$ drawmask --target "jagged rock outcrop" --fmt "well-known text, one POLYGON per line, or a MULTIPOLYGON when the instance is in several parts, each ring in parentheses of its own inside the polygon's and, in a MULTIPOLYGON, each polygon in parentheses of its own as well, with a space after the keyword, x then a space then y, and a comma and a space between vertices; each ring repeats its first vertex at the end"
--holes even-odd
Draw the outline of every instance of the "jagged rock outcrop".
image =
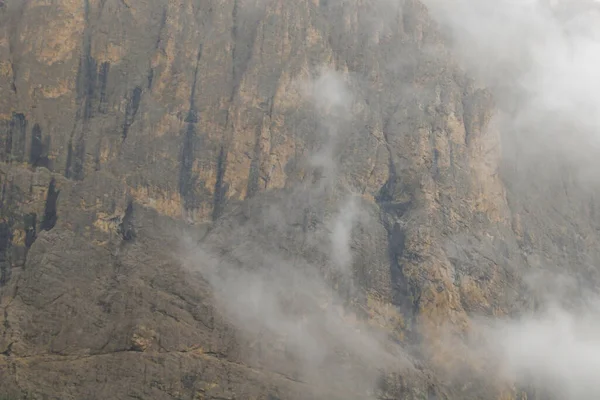
MULTIPOLYGON (((597 271, 588 267, 599 257, 594 189, 583 189, 557 165, 557 175, 566 178, 551 188, 529 164, 502 165, 502 133, 487 128, 494 111, 493 97, 458 68, 425 7, 416 0, 381 2, 375 5, 368 1, 168 0, 0 0, 0 333, 0 393, 31 398, 109 398, 280 399, 365 398, 341 378, 338 385, 303 380, 304 374, 267 335, 254 344, 220 309, 209 283, 181 267, 181 237, 189 237, 235 264, 261 265, 263 252, 301 261, 323 273, 359 320, 374 321, 405 348, 413 366, 378 379, 378 398, 527 398, 504 382, 477 380, 482 367, 441 339, 442 331, 460 335, 469 327, 469 314, 509 315, 534 306, 522 279, 529 269, 569 264, 578 275, 594 281, 597 271), (327 128, 297 83, 314 79, 322 65, 339 72, 350 87, 351 105, 347 117, 334 123, 343 136, 329 155, 338 165, 335 185, 313 193, 321 171, 307 160, 324 145, 327 128), (353 231, 352 292, 327 269, 334 257, 325 246, 328 222, 340 198, 347 191, 360 194, 367 221, 353 231)), ((360 366, 347 376, 364 376, 360 366)))

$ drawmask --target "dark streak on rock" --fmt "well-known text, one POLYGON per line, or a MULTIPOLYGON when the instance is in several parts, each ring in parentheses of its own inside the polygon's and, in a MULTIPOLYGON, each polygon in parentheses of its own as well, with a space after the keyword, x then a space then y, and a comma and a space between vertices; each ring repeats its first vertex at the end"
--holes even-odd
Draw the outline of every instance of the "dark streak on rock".
POLYGON ((226 170, 227 156, 227 152, 223 145, 221 146, 219 154, 217 161, 217 173, 214 191, 214 197, 213 212, 212 216, 213 220, 217 220, 221 216, 224 209, 225 205, 226 194, 228 190, 228 185, 224 182, 224 178, 226 170))
POLYGON ((160 24, 159 27, 157 41, 156 39, 155 49, 159 49, 162 40, 162 36, 167 20, 167 7, 164 7, 161 16, 160 24))
POLYGON ((12 131, 10 127, 11 123, 12 122, 7 122, 6 132, 4 136, 4 145, 2 161, 6 162, 10 162, 11 158, 12 146, 12 131))
POLYGON ((29 162, 34 167, 42 167, 49 168, 49 156, 48 158, 49 150, 50 138, 48 135, 44 140, 43 137, 41 127, 36 123, 32 129, 32 140, 31 144, 29 162))
MULTIPOLYGON (((167 16, 168 8, 164 7, 161 14, 158 31, 155 44, 155 50, 159 50, 161 47, 162 40, 164 29, 166 25, 167 21, 167 16)), ((148 71, 147 80, 147 87, 150 91, 153 85, 155 70, 151 66, 148 71)))
POLYGON ((388 223, 384 224, 388 234, 388 248, 391 272, 393 293, 393 303, 400 308, 401 312, 410 319, 416 318, 419 294, 414 292, 415 289, 410 284, 404 273, 401 260, 404 255, 406 236, 404 231, 399 223, 388 223))
POLYGON ((154 69, 150 67, 147 79, 147 87, 148 89, 152 89, 152 87, 154 76, 154 69))
POLYGON ((389 158, 388 162, 389 178, 376 197, 376 201, 381 211, 383 224, 388 233, 388 253, 393 289, 393 302, 411 321, 416 315, 416 310, 419 295, 412 286, 404 274, 402 264, 402 259, 405 255, 405 247, 406 235, 403 228, 398 221, 412 206, 412 198, 403 201, 398 201, 398 196, 403 190, 402 184, 395 165, 389 135, 391 122, 394 115, 400 107, 398 104, 384 125, 383 134, 389 158))
POLYGON ((93 104, 95 97, 98 74, 97 64, 95 59, 91 56, 92 40, 92 35, 90 25, 90 5, 89 0, 84 0, 84 15, 85 25, 83 35, 83 51, 80 59, 78 68, 76 89, 79 106, 76 116, 75 124, 69 144, 71 152, 71 157, 68 156, 65 176, 76 180, 83 180, 85 173, 84 168, 85 162, 86 148, 85 137, 89 129, 89 122, 93 115, 93 104))
POLYGON ((136 86, 133 91, 132 95, 128 102, 125 113, 125 119, 123 125, 122 140, 126 140, 130 127, 134 121, 140 105, 142 93, 142 89, 140 86, 136 86))
POLYGON ((10 273, 10 261, 7 256, 11 245, 12 239, 12 230, 10 224, 7 222, 0 222, 0 287, 4 286, 8 282, 10 273))
POLYGON ((19 256, 13 252, 13 232, 20 215, 19 208, 22 203, 22 193, 19 189, 12 181, 6 179, 2 184, 2 188, 0 194, 0 287, 4 285, 9 281, 11 273, 11 268, 15 263, 15 256, 19 256))
POLYGON ((128 203, 125 213, 119 226, 119 231, 121 235, 123 241, 129 242, 135 240, 136 234, 134 223, 134 213, 133 202, 130 200, 128 203))
POLYGON ((185 209, 189 210, 194 208, 196 204, 195 193, 195 187, 197 178, 192 172, 195 154, 196 129, 195 125, 198 121, 198 114, 195 103, 196 87, 198 80, 199 65, 203 50, 203 45, 200 44, 197 55, 196 66, 189 100, 190 106, 188 113, 185 119, 187 125, 183 137, 181 152, 179 180, 179 192, 183 200, 185 209))
POLYGON ((238 28, 238 20, 239 0, 234 0, 232 11, 232 28, 231 32, 233 45, 232 48, 232 72, 234 83, 232 93, 234 93, 237 88, 238 82, 238 69, 236 63, 237 50, 238 28))
POLYGON ((51 181, 50 181, 47 193, 43 218, 40 225, 40 230, 47 231, 53 229, 56 224, 58 218, 57 213, 57 200, 61 190, 56 190, 56 183, 53 177, 51 181))
POLYGON ((40 159, 42 155, 43 151, 42 133, 39 124, 36 123, 32 129, 32 138, 30 150, 30 154, 29 161, 32 166, 37 166, 40 159))
POLYGON ((232 50, 232 73, 233 77, 232 98, 237 91, 241 82, 242 78, 246 71, 252 56, 252 46, 255 40, 259 23, 253 19, 249 20, 246 13, 244 13, 245 17, 240 18, 240 9, 241 5, 239 0, 235 0, 233 5, 232 14, 232 26, 231 33, 233 45, 232 50))
POLYGON ((94 167, 95 171, 99 171, 101 168, 101 155, 103 138, 101 137, 98 141, 97 143, 94 162, 94 167))
POLYGON ((91 36, 88 32, 84 40, 84 53, 80 61, 79 72, 78 77, 77 92, 79 100, 83 102, 83 111, 82 115, 84 123, 87 123, 91 118, 93 114, 93 109, 92 107, 96 88, 97 78, 97 65, 95 60, 91 55, 91 36))
POLYGON ((70 179, 72 175, 72 164, 73 154, 72 141, 70 140, 68 144, 67 155, 65 173, 65 178, 70 179))
POLYGON ((27 250, 32 246, 35 241, 37 237, 37 213, 31 213, 24 215, 23 220, 25 234, 25 246, 27 250))
POLYGON ((0 161, 7 162, 9 158, 7 152, 9 136, 10 129, 9 131, 10 121, 8 120, 1 120, 0 123, 0 161))
MULTIPOLYGON (((252 54, 251 49, 251 45, 254 41, 256 35, 258 24, 252 23, 247 24, 250 28, 249 32, 240 32, 240 28, 244 29, 240 16, 240 0, 234 0, 232 11, 232 26, 231 30, 232 46, 231 54, 232 60, 232 68, 231 72, 233 81, 232 89, 230 93, 229 105, 233 104, 234 98, 239 88, 240 83, 249 63, 252 54)), ((213 220, 216 220, 222 213, 225 207, 225 202, 228 185, 224 182, 224 178, 227 166, 227 138, 221 146, 217 162, 217 179, 215 185, 214 197, 213 220)), ((253 159, 254 170, 252 166, 248 182, 248 197, 252 196, 258 189, 259 183, 259 157, 253 159)), ((228 130, 232 129, 229 110, 228 109, 225 124, 228 130)))
POLYGON ((184 202, 185 209, 189 209, 193 208, 194 202, 194 188, 196 181, 196 179, 192 171, 194 160, 194 146, 195 132, 193 123, 188 123, 184 134, 181 153, 179 183, 179 192, 184 202))
POLYGON ((84 176, 85 149, 85 141, 83 133, 77 140, 73 149, 73 157, 72 172, 73 170, 72 178, 75 180, 83 180, 84 176))
POLYGON ((107 0, 100 0, 99 7, 99 16, 101 16, 104 10, 105 6, 107 0))
POLYGON ((12 74, 11 79, 11 89, 15 95, 17 92, 18 70, 19 59, 17 57, 18 54, 16 50, 19 41, 20 35, 18 30, 27 4, 26 0, 18 3, 19 7, 17 14, 10 19, 9 32, 9 41, 8 45, 9 49, 9 55, 12 74))
POLYGON ((110 71, 110 62, 104 62, 100 65, 100 69, 98 74, 99 88, 99 97, 98 112, 105 114, 107 111, 107 103, 106 92, 108 80, 108 76, 110 71))
POLYGON ((196 109, 195 99, 196 93, 196 87, 198 82, 198 78, 199 66, 203 51, 203 44, 200 44, 197 55, 196 63, 193 82, 189 102, 190 102, 190 106, 188 114, 186 117, 185 122, 190 123, 198 123, 198 113, 196 109))
POLYGON ((251 162, 249 172, 248 180, 246 197, 247 199, 253 197, 259 190, 260 170, 261 154, 260 147, 261 131, 261 127, 258 125, 255 140, 254 152, 251 162))
POLYGON ((439 164, 439 160, 440 154, 439 150, 434 148, 433 151, 433 166, 432 164, 433 170, 433 174, 434 178, 439 178, 440 173, 439 164))
POLYGON ((26 145, 26 136, 27 122, 24 114, 18 113, 13 113, 9 126, 7 137, 5 143, 5 154, 8 162, 12 161, 23 162, 24 160, 26 145))

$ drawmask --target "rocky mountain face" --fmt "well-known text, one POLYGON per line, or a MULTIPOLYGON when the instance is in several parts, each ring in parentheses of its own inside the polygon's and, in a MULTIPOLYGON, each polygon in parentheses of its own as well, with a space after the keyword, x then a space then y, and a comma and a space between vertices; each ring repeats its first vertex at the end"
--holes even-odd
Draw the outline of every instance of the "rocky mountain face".
POLYGON ((493 95, 461 70, 426 7, 417 0, 0 0, 0 394, 30 399, 533 399, 544 394, 533 385, 520 386, 496 373, 498 367, 471 353, 460 339, 470 332, 472 315, 512 316, 535 308, 536 294, 523 279, 532 271, 567 268, 584 281, 597 282, 598 241, 597 194, 577 181, 563 164, 547 162, 545 172, 518 157, 518 146, 505 146, 506 135, 490 123, 497 107, 493 95))

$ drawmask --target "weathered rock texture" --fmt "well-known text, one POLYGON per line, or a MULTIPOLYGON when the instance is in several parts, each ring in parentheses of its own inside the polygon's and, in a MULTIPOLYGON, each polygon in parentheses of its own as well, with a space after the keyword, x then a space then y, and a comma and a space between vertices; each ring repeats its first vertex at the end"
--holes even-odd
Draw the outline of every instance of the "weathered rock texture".
POLYGON ((494 111, 493 98, 457 68, 422 4, 415 0, 381 2, 321 0, 0 0, 0 393, 38 399, 252 399, 354 398, 341 387, 312 385, 291 368, 277 364, 277 348, 266 349, 261 357, 213 302, 210 285, 183 270, 178 253, 181 231, 239 262, 246 260, 232 249, 246 236, 254 246, 325 267, 331 256, 319 246, 319 233, 328 217, 328 201, 345 190, 360 193, 371 222, 353 235, 353 273, 359 288, 347 301, 368 312, 358 318, 377 320, 408 349, 419 348, 417 367, 379 381, 379 398, 521 398, 522 393, 508 385, 479 384, 454 382, 456 366, 480 368, 458 359, 467 353, 446 348, 440 339, 443 325, 456 334, 468 329, 470 313, 505 315, 529 308, 532 301, 521 280, 530 268, 567 265, 591 278, 598 272, 587 267, 599 258, 595 198, 570 179, 550 187, 541 178, 533 185, 524 165, 501 169, 501 134, 486 128, 494 111), (298 200, 298 190, 316 183, 318 174, 306 159, 323 144, 322 125, 296 83, 309 80, 323 64, 347 78, 353 95, 351 117, 339 127, 344 137, 332 156, 339 162, 336 187, 311 203, 298 200), (274 226, 265 223, 264 208, 275 203, 285 217, 274 226))

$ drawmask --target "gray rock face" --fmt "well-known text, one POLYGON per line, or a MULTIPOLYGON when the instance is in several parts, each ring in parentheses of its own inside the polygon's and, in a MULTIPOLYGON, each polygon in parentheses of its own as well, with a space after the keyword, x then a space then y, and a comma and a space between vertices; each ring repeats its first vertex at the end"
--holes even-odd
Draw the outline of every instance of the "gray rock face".
POLYGON ((416 0, 370 2, 360 1, 118 0, 0 1, 0 361, 0 394, 32 399, 400 399, 535 398, 535 384, 523 391, 496 374, 496 367, 457 339, 472 331, 472 315, 511 316, 534 310, 538 296, 525 283, 530 271, 555 271, 564 267, 588 286, 598 281, 597 190, 574 179, 562 162, 545 175, 506 144, 515 141, 489 124, 496 108, 492 95, 461 71, 424 6, 416 0))

